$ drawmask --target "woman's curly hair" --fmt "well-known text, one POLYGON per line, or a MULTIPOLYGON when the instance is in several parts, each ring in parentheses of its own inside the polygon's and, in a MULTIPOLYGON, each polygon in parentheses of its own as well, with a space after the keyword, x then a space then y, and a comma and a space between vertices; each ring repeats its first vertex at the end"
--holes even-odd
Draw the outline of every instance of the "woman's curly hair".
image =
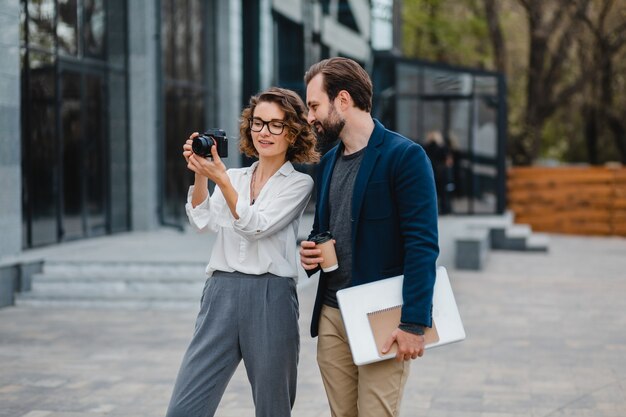
POLYGON ((290 143, 286 156, 287 160, 294 163, 313 163, 319 161, 320 155, 316 148, 317 141, 311 127, 307 121, 307 110, 304 103, 297 93, 291 90, 277 87, 271 87, 251 97, 248 106, 242 112, 240 122, 240 149, 247 157, 258 157, 258 153, 254 146, 249 121, 253 116, 256 106, 261 102, 267 102, 276 103, 285 114, 284 121, 287 132, 287 138, 290 143))

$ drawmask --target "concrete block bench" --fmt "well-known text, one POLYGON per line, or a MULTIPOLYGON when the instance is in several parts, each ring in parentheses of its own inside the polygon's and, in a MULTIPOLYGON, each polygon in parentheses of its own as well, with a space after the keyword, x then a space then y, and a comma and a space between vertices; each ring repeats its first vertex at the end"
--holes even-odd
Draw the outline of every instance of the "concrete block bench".
POLYGON ((473 228, 467 230, 461 234, 457 235, 455 239, 455 265, 456 269, 465 270, 481 270, 484 266, 491 246, 489 229, 485 228, 473 228))

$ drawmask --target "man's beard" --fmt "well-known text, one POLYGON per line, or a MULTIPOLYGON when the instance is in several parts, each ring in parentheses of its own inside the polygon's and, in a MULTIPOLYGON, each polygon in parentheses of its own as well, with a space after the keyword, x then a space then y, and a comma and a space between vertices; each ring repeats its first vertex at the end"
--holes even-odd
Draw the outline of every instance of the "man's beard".
POLYGON ((331 106, 326 120, 322 121, 318 121, 314 123, 314 130, 317 136, 318 140, 322 144, 328 144, 333 143, 338 140, 341 133, 345 125, 345 120, 339 116, 334 106, 331 106), (321 126, 322 130, 320 132, 317 126, 321 126))

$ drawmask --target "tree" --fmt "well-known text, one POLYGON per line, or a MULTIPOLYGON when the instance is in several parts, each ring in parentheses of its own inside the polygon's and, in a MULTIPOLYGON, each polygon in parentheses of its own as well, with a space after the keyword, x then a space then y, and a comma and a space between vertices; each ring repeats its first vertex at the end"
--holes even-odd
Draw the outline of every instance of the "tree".
POLYGON ((585 71, 572 62, 572 49, 576 34, 580 29, 580 20, 573 17, 585 13, 590 0, 561 0, 548 2, 540 0, 518 0, 526 12, 529 31, 529 48, 525 111, 521 132, 512 136, 513 155, 515 164, 528 165, 538 158, 541 144, 542 129, 547 121, 559 107, 567 103, 577 92, 581 91, 585 81, 585 71))
POLYGON ((405 55, 465 66, 473 66, 501 71, 507 76, 509 111, 509 152, 514 164, 530 165, 549 149, 552 157, 584 159, 581 144, 586 142, 587 160, 594 164, 618 157, 626 164, 626 46, 626 0, 404 0, 403 23, 405 55), (610 137, 616 148, 604 146, 610 137))
MULTIPOLYGON (((615 0, 603 0, 592 3, 593 8, 590 13, 579 13, 575 16, 582 21, 592 36, 590 52, 582 57, 588 67, 592 68, 593 72, 589 78, 587 93, 589 98, 584 105, 585 129, 585 137, 590 163, 598 163, 598 137, 605 125, 611 132, 622 163, 626 165, 626 122, 623 116, 623 107, 616 105, 615 87, 618 82, 615 67, 620 54, 626 43, 626 22, 623 18, 626 14, 623 3, 620 10, 615 10, 615 0)), ((581 43, 584 47, 585 39, 581 36, 581 43)), ((583 54, 586 48, 581 48, 583 54)))

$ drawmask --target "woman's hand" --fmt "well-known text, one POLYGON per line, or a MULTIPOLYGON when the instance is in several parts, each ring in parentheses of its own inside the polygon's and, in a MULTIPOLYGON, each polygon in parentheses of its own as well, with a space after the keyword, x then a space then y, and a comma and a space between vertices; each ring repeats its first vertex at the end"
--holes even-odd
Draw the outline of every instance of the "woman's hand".
MULTIPOLYGON (((221 188, 224 183, 229 181, 226 172, 226 167, 222 161, 218 154, 217 148, 214 144, 211 148, 212 159, 198 156, 192 152, 188 155, 187 160, 188 162, 187 167, 198 175, 206 177, 213 181, 221 188)), ((191 147, 192 138, 185 143, 184 148, 188 146, 191 147)), ((197 136, 197 133, 193 133, 192 137, 197 136)), ((187 151, 182 153, 185 155, 187 151)))
POLYGON ((183 157, 184 157, 187 164, 189 164, 189 157, 193 154, 192 147, 192 143, 194 138, 200 135, 199 134, 198 132, 195 132, 190 135, 188 139, 183 146, 183 157))

